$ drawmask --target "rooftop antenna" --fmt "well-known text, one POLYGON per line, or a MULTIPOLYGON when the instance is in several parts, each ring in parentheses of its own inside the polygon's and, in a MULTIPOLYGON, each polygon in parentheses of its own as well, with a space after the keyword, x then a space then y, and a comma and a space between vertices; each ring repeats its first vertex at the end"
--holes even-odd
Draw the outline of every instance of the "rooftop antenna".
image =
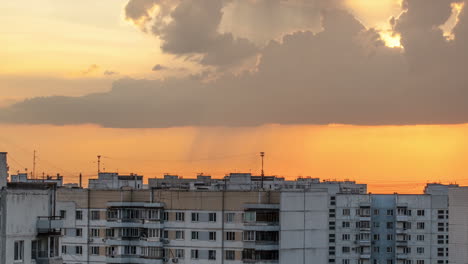
POLYGON ((101 159, 101 155, 99 155, 97 156, 98 170, 98 176, 100 172, 100 165, 101 159))
POLYGON ((32 177, 34 179, 36 179, 36 173, 35 175, 36 169, 36 150, 34 150, 33 155, 33 162, 32 177))
POLYGON ((264 184, 264 160, 265 152, 260 152, 261 159, 262 163, 261 176, 261 187, 263 190, 264 184))

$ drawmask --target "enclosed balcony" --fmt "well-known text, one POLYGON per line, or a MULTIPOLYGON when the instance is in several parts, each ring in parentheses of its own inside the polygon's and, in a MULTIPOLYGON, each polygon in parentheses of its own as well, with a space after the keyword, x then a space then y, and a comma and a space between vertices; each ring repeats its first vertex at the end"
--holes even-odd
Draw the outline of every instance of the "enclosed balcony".
POLYGON ((61 231, 63 227, 63 223, 64 223, 62 218, 58 216, 49 216, 45 217, 38 217, 36 224, 37 231, 39 235, 57 235, 57 236, 61 235, 61 231))
POLYGON ((61 264, 63 259, 59 255, 59 236, 53 236, 51 237, 41 237, 36 240, 33 240, 31 244, 31 259, 35 261, 36 264, 61 264))
POLYGON ((245 229, 248 230, 273 231, 279 230, 279 209, 273 208, 246 208, 244 214, 244 221, 245 229))
POLYGON ((249 249, 245 249, 242 253, 242 259, 244 263, 278 263, 279 259, 279 251, 277 250, 261 250, 249 249))

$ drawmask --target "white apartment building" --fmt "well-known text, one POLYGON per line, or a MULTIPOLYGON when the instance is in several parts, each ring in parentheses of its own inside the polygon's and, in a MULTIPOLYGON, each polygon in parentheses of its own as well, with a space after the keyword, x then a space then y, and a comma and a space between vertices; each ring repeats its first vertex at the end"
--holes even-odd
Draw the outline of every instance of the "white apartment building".
POLYGON ((458 188, 449 188, 449 239, 449 251, 450 255, 449 260, 450 264, 468 264, 468 187, 460 187, 458 188))
POLYGON ((118 173, 108 172, 98 172, 98 179, 88 179, 88 189, 119 189, 127 187, 135 189, 143 189, 144 187, 143 180, 143 176, 135 174, 125 175, 119 175, 118 173))
POLYGON ((10 176, 10 182, 23 183, 55 183, 57 187, 61 187, 64 186, 63 183, 63 178, 64 177, 59 174, 58 173, 55 177, 47 175, 45 175, 39 178, 35 179, 31 179, 28 175, 27 173, 18 173, 18 174, 10 176))
POLYGON ((6 183, 7 176, 6 153, 0 153, 0 263, 43 264, 61 264, 62 260, 60 256, 59 246, 62 222, 55 214, 55 191, 56 185, 45 183, 6 183))

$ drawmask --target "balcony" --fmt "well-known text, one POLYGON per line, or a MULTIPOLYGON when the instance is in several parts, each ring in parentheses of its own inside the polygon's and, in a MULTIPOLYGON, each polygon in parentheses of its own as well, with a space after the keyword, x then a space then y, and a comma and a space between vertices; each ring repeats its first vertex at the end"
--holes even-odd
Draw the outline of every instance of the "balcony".
POLYGON ((61 235, 61 230, 63 227, 64 222, 62 218, 58 216, 51 216, 47 217, 38 217, 36 224, 36 226, 38 234, 47 235, 61 235))
POLYGON ((37 258, 35 261, 36 264, 62 264, 63 262, 62 257, 56 257, 54 258, 37 258))
POLYGON ((396 221, 399 222, 407 222, 409 220, 409 216, 407 215, 397 215, 396 217, 396 221))
POLYGON ((371 245, 371 241, 368 239, 361 239, 363 240, 358 240, 357 243, 362 246, 369 246, 371 245))
POLYGON ((406 253, 397 253, 396 256, 397 260, 398 259, 404 260, 408 258, 408 254, 406 253))
POLYGON ((363 259, 367 260, 371 258, 371 257, 370 253, 366 253, 368 254, 362 254, 358 257, 361 259, 363 259))

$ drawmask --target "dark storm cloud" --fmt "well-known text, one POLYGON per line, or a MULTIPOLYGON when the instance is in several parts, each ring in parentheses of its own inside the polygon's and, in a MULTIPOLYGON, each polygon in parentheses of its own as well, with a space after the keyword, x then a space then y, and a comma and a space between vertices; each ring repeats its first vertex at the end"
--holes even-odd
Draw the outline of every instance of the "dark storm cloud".
MULTIPOLYGON (((386 47, 375 30, 366 28, 347 12, 336 10, 323 11, 323 31, 315 33, 304 31, 288 34, 280 41, 273 41, 259 51, 260 59, 256 71, 237 75, 226 74, 212 82, 201 82, 194 78, 171 79, 163 81, 138 80, 126 79, 115 82, 112 91, 80 97, 57 97, 35 98, 14 105, 0 111, 0 118, 3 122, 65 124, 94 123, 109 127, 159 127, 205 125, 247 126, 269 123, 294 124, 322 124, 337 123, 369 125, 439 124, 468 122, 468 76, 466 72, 468 60, 468 20, 465 10, 460 14, 459 22, 453 31, 455 39, 447 42, 438 26, 444 22, 450 14, 451 1, 429 0, 407 0, 404 5, 409 9, 393 22, 394 29, 401 35, 405 50, 386 47)), ((190 47, 180 43, 174 43, 174 52, 199 51, 204 47, 200 44, 190 47)), ((193 41, 207 44, 205 36, 193 41)), ((179 31, 178 26, 170 30, 179 31)), ((201 16, 206 10, 200 10, 201 16)))

